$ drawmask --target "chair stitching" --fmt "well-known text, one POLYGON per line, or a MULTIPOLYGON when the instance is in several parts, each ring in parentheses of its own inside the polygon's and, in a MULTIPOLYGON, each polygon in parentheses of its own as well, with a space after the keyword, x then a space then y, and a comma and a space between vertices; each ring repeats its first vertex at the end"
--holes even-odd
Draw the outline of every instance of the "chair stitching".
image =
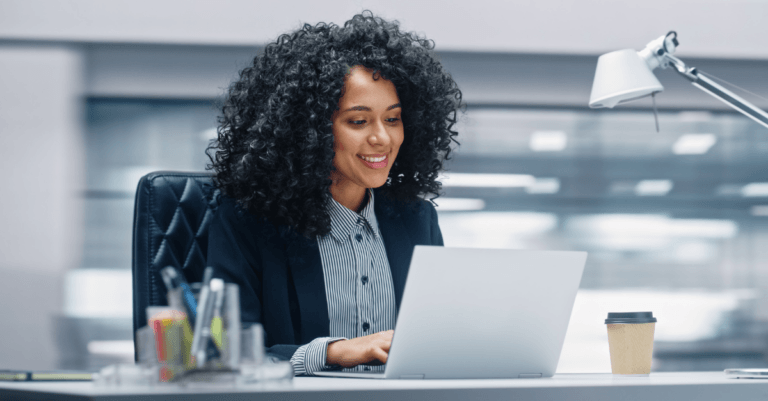
POLYGON ((185 197, 191 185, 196 185, 197 181, 191 177, 187 177, 185 181, 184 189, 179 199, 178 204, 178 208, 184 219, 187 225, 192 236, 192 240, 188 250, 186 249, 188 255, 183 259, 185 259, 184 264, 186 265, 193 248, 194 248, 195 236, 195 231, 192 224, 193 224, 186 216, 185 210, 182 206, 181 200, 185 197))
MULTIPOLYGON (((153 222, 158 225, 151 213, 154 205, 154 180, 163 177, 180 177, 189 179, 190 176, 203 178, 212 176, 209 174, 201 173, 193 174, 168 174, 158 175, 148 180, 150 182, 149 191, 149 200, 147 208, 148 223, 153 222)), ((151 236, 150 232, 154 228, 150 225, 149 230, 147 230, 147 244, 149 244, 149 251, 147 255, 147 266, 154 267, 151 256, 154 255, 154 249, 153 245, 150 241, 151 236)), ((154 290, 154 276, 150 270, 153 269, 147 269, 147 274, 146 281, 151 290, 154 290)), ((155 301, 154 291, 150 291, 150 305, 154 305, 155 301)), ((175 193, 171 190, 174 196, 175 198, 175 193)), ((180 203, 179 198, 176 203, 180 203)))
POLYGON ((194 238, 196 242, 200 236, 205 225, 206 221, 209 217, 209 213, 212 213, 210 206, 206 205, 206 210, 203 214, 203 216, 199 224, 195 233, 194 234, 194 238))

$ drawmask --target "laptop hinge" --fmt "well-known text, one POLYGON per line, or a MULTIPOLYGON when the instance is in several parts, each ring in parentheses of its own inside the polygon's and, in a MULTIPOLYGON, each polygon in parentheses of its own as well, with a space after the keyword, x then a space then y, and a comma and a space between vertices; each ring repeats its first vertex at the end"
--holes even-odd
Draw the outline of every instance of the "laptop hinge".
POLYGON ((540 378, 542 377, 542 373, 522 373, 517 377, 522 378, 540 378))
POLYGON ((417 380, 424 379, 425 374, 411 374, 407 375, 401 375, 400 374, 399 379, 404 380, 417 380))

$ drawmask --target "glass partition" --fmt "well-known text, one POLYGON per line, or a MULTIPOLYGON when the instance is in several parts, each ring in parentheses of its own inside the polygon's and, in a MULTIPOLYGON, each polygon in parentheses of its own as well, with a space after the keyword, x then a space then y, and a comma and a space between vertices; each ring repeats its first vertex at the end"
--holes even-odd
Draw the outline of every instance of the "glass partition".
POLYGON ((703 112, 661 112, 661 132, 656 132, 650 111, 607 111, 470 107, 458 127, 461 145, 445 176, 445 196, 437 199, 440 223, 447 246, 499 247, 526 249, 588 250, 589 255, 558 371, 563 372, 611 371, 604 321, 607 312, 652 310, 657 317, 654 370, 718 370, 733 366, 765 367, 766 332, 764 290, 768 273, 763 242, 768 232, 768 173, 763 165, 768 148, 768 135, 763 128, 738 114, 703 112))
MULTIPOLYGON (((590 252, 558 370, 562 372, 610 371, 604 321, 607 311, 652 310, 657 318, 654 370, 716 370, 731 367, 764 367, 767 342, 765 289, 768 282, 768 171, 762 166, 768 151, 768 133, 757 124, 733 112, 660 112, 661 132, 657 133, 650 111, 603 111, 544 108, 468 107, 458 126, 460 145, 444 176, 444 195, 436 200, 446 246, 534 249, 584 250, 590 252)), ((153 170, 203 171, 208 160, 203 151, 215 132, 217 111, 212 102, 91 99, 88 104, 86 217, 84 267, 94 269, 130 269, 133 196, 139 177, 153 170)), ((115 306, 117 315, 130 317, 131 304, 129 298, 115 306)), ((73 310, 88 310, 87 305, 75 305, 73 310)))

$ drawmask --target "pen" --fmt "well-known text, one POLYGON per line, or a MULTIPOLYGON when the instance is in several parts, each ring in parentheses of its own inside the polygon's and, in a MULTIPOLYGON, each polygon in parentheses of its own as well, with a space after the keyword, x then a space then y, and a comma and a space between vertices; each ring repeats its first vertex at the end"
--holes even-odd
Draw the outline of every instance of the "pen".
POLYGON ((209 286, 211 280, 213 275, 213 268, 209 266, 204 269, 202 284, 204 286, 209 286))
POLYGON ((198 367, 203 367, 209 357, 216 357, 220 355, 218 350, 210 337, 211 331, 211 322, 213 313, 214 299, 211 293, 210 282, 215 280, 223 286, 223 281, 220 279, 209 280, 213 273, 208 273, 209 266, 204 275, 204 279, 207 277, 209 282, 203 282, 200 294, 200 302, 198 306, 198 318, 195 323, 195 327, 193 341, 191 349, 192 355, 196 356, 196 362, 198 367))
POLYGON ((93 373, 84 371, 59 370, 49 371, 38 371, 10 370, 0 369, 0 382, 7 381, 89 381, 93 380, 93 373))
POLYGON ((154 334, 156 346, 157 358, 159 362, 165 362, 167 359, 166 347, 165 340, 165 336, 163 330, 163 324, 162 320, 154 320, 152 323, 154 334))
POLYGON ((190 287, 183 276, 179 275, 176 269, 172 266, 167 266, 160 271, 160 273, 165 284, 169 291, 180 288, 182 293, 182 302, 187 314, 190 324, 195 325, 196 323, 196 316, 198 305, 190 287))
POLYGON ((224 297, 224 284, 222 280, 216 279, 218 280, 212 280, 210 286, 212 295, 214 299, 213 314, 211 325, 211 336, 215 344, 220 350, 224 349, 223 339, 224 335, 223 330, 222 313, 222 309, 224 297))
POLYGON ((200 339, 201 337, 201 332, 206 325, 203 323, 205 310, 206 310, 206 305, 209 301, 210 286, 210 282, 212 275, 212 267, 206 267, 203 276, 203 280, 200 291, 200 301, 197 312, 200 318, 194 324, 194 337, 191 349, 192 354, 196 356, 201 347, 200 339))

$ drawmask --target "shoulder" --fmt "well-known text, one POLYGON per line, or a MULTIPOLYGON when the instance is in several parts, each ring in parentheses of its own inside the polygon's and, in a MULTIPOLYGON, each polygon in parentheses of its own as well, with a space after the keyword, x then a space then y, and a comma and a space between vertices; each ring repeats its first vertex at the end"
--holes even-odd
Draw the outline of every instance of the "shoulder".
POLYGON ((377 218, 382 218, 399 219, 406 223, 414 223, 419 225, 436 221, 437 215, 434 205, 430 201, 422 199, 418 199, 408 202, 396 200, 377 190, 374 189, 377 218))
POLYGON ((249 236, 254 235, 261 237, 278 237, 280 232, 279 228, 268 222, 263 218, 258 217, 249 212, 239 205, 233 198, 228 197, 221 195, 218 200, 218 205, 212 225, 222 226, 233 233, 249 236))
POLYGON ((237 225, 237 226, 249 223, 253 223, 254 217, 248 213, 233 199, 222 195, 218 199, 218 205, 215 216, 215 221, 216 221, 230 225, 237 225))
POLYGON ((438 218, 434 205, 430 201, 419 199, 408 202, 396 201, 383 195, 375 198, 376 213, 379 225, 385 238, 393 236, 400 236, 404 234, 410 239, 412 245, 443 245, 442 235, 439 227, 438 218))

